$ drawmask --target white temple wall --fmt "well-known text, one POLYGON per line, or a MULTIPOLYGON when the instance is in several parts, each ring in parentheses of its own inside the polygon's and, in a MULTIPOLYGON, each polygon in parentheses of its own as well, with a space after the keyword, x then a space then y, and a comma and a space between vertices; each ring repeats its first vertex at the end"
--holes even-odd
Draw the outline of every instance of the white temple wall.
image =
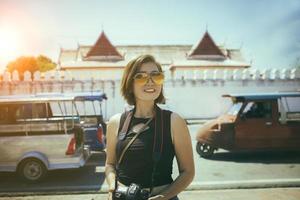
MULTIPOLYGON (((66 73, 72 74, 73 78, 77 80, 87 80, 91 79, 91 76, 93 79, 110 80, 119 80, 123 77, 122 76, 124 70, 122 69, 111 69, 113 70, 107 69, 108 70, 103 69, 99 70, 100 69, 95 69, 83 70, 77 69, 79 70, 74 69, 70 70, 67 69, 63 71, 66 73)), ((162 68, 164 72, 166 79, 171 79, 171 73, 169 69, 169 65, 167 66, 163 65, 162 68)))
MULTIPOLYGON (((187 118, 209 118, 214 117, 226 111, 230 105, 230 100, 221 97, 222 94, 231 93, 251 93, 266 92, 289 91, 300 91, 300 76, 299 69, 293 70, 279 70, 259 71, 256 70, 252 71, 246 70, 238 71, 219 71, 211 70, 180 73, 179 78, 167 79, 164 85, 164 90, 167 101, 164 107, 172 110, 187 118)), ((108 99, 104 104, 103 109, 105 118, 107 119, 116 113, 124 111, 125 106, 125 102, 120 94, 120 79, 109 80, 104 78, 94 77, 90 73, 90 78, 80 79, 72 74, 65 72, 48 72, 43 79, 37 71, 32 77, 27 73, 24 77, 25 81, 20 81, 16 72, 13 76, 9 73, 5 73, 3 79, 0 83, 0 95, 28 94, 53 92, 58 93, 98 91, 103 91, 107 94, 108 99)), ((102 75, 107 77, 109 73, 102 75)))
POLYGON ((73 69, 71 70, 64 70, 65 73, 72 74, 72 77, 76 80, 90 80, 91 78, 95 79, 108 80, 114 79, 113 80, 122 78, 121 77, 123 72, 123 69, 118 69, 108 70, 110 69, 105 70, 101 69, 103 70, 94 69, 84 70, 77 69, 79 70, 73 69))

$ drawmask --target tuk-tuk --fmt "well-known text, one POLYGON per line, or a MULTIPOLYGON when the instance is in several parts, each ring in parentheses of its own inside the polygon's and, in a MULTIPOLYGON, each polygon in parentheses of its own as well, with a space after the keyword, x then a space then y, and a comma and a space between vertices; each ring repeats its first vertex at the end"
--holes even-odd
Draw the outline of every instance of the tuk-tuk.
POLYGON ((0 96, 0 172, 16 172, 25 180, 32 182, 41 181, 46 175, 48 170, 78 168, 84 166, 90 155, 90 147, 87 140, 90 136, 89 129, 93 130, 92 134, 101 139, 96 141, 97 144, 101 142, 101 148, 104 148, 104 144, 102 127, 97 124, 101 123, 102 116, 90 116, 86 115, 80 116, 80 111, 85 112, 86 107, 80 108, 77 102, 82 102, 83 99, 92 101, 96 99, 100 101, 105 98, 105 94, 94 94, 90 95, 84 94, 56 94, 51 94, 19 95, 0 96))
POLYGON ((300 150, 300 92, 288 93, 279 93, 249 94, 231 94, 223 95, 223 97, 231 98, 232 102, 232 106, 227 113, 224 114, 213 120, 207 122, 198 130, 196 138, 197 142, 196 149, 198 153, 201 157, 211 157, 214 153, 219 148, 231 151, 248 150, 300 150))
POLYGON ((90 94, 91 93, 76 95, 74 100, 77 113, 80 118, 80 122, 84 131, 84 141, 85 145, 88 145, 91 151, 103 151, 105 148, 105 142, 106 124, 104 121, 103 116, 102 105, 102 101, 107 99, 106 94, 98 92, 94 93, 90 94))

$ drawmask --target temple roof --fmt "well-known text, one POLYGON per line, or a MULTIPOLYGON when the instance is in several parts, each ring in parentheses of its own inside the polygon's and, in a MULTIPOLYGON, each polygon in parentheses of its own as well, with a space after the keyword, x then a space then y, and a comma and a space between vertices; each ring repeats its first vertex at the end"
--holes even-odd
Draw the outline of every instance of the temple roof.
POLYGON ((140 55, 145 54, 153 55, 157 61, 161 63, 163 67, 172 69, 181 68, 200 68, 204 67, 219 68, 246 68, 251 65, 242 56, 240 49, 229 49, 224 46, 217 46, 212 39, 210 35, 206 32, 201 40, 197 45, 193 46, 189 44, 183 45, 141 45, 119 45, 113 46, 103 32, 102 32, 96 43, 93 45, 88 45, 78 44, 77 49, 61 49, 59 56, 58 62, 61 69, 78 69, 103 68, 118 69, 126 66, 128 62, 140 55))
POLYGON ((207 31, 206 31, 204 35, 198 44, 192 49, 188 55, 188 59, 199 59, 204 58, 202 59, 211 58, 221 58, 225 59, 226 57, 223 53, 215 43, 207 31))
POLYGON ((85 59, 88 60, 122 60, 123 58, 122 56, 112 44, 107 37, 103 31, 102 32, 95 44, 92 46, 86 55, 85 59))

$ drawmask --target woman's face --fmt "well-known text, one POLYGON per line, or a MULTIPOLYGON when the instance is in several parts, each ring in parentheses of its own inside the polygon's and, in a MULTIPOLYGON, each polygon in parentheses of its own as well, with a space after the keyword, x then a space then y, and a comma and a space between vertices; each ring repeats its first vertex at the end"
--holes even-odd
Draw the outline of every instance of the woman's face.
POLYGON ((152 62, 148 62, 141 65, 140 69, 138 71, 135 75, 134 77, 135 77, 133 84, 133 91, 137 102, 138 101, 153 101, 158 98, 161 92, 162 88, 163 78, 164 78, 162 72, 159 71, 156 64, 152 62))

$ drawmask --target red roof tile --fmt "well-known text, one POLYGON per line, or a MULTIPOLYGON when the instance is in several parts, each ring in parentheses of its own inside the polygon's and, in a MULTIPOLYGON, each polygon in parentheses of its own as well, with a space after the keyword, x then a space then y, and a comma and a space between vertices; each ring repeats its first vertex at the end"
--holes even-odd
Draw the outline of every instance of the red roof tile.
POLYGON ((87 54, 86 57, 112 57, 122 59, 122 57, 121 55, 111 43, 103 31, 102 32, 95 44, 93 45, 87 54))
POLYGON ((222 52, 214 42, 213 40, 207 31, 206 31, 203 37, 199 43, 196 47, 196 48, 192 50, 190 54, 187 56, 191 58, 199 56, 221 56, 225 57, 225 56, 222 52))

